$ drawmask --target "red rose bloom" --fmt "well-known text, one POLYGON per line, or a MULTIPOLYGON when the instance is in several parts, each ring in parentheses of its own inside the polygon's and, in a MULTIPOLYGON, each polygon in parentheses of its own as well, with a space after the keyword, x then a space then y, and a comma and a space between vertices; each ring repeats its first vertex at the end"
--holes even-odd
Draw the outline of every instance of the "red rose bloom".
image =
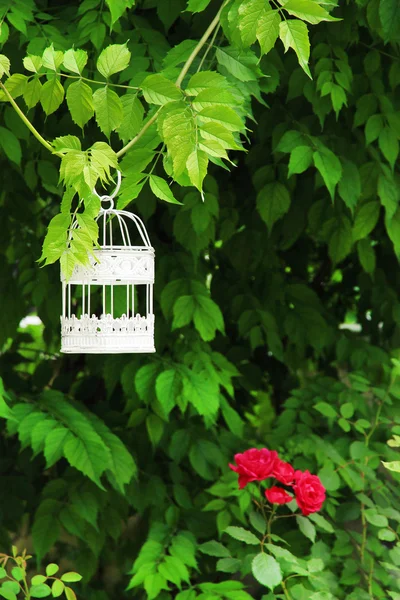
POLYGON ((310 514, 318 511, 321 509, 326 497, 325 489, 318 476, 310 474, 309 471, 302 472, 300 471, 296 471, 295 476, 295 482, 294 489, 297 502, 302 514, 306 516, 310 514))
POLYGON ((242 453, 236 454, 234 457, 236 465, 229 464, 229 467, 239 475, 239 488, 242 489, 250 482, 255 481, 261 481, 273 475, 274 468, 275 464, 278 459, 277 451, 271 451, 265 448, 261 449, 252 448, 242 453))
POLYGON ((287 493, 284 489, 275 486, 271 488, 266 490, 265 491, 265 495, 269 502, 273 504, 277 504, 282 505, 292 501, 293 497, 287 493))
POLYGON ((290 464, 278 459, 275 464, 273 475, 277 480, 285 485, 292 485, 295 479, 295 472, 294 468, 290 464))

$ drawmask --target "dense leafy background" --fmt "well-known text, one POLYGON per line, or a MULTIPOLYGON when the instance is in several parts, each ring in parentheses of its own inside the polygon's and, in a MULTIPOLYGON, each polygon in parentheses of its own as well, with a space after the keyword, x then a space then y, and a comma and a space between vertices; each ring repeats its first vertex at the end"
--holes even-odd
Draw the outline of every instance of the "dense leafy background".
POLYGON ((59 155, 41 146, 20 120, 3 89, 1 94, 0 295, 1 374, 5 390, 0 399, 0 544, 5 550, 13 542, 85 575, 80 597, 91 600, 137 597, 188 600, 247 600, 243 585, 253 597, 325 600, 400 597, 398 536, 400 499, 397 475, 383 469, 380 461, 396 460, 397 452, 385 443, 400 427, 400 389, 397 382, 400 318, 398 257, 400 250, 399 174, 396 165, 399 147, 400 13, 396 0, 341 2, 332 12, 341 22, 317 22, 328 7, 309 0, 288 0, 280 27, 276 5, 254 0, 235 0, 225 6, 218 26, 181 81, 183 94, 173 83, 220 6, 219 2, 167 0, 56 3, 0 0, 2 52, 11 62, 0 62, 6 88, 40 133, 59 155), (73 209, 84 210, 82 235, 63 262, 68 271, 94 242, 93 218, 98 208, 88 190, 98 177, 106 183, 119 158, 124 177, 120 206, 127 205, 144 217, 157 255, 156 356, 59 356, 60 263, 73 209), (291 546, 271 545, 268 565, 257 565, 257 580, 250 573, 253 548, 223 533, 230 524, 261 533, 248 490, 240 492, 227 465, 234 453, 255 445, 274 448, 300 468, 319 473, 329 493, 323 516, 297 526, 291 518, 276 522, 276 533, 291 546), (120 152, 150 119, 153 123, 128 153, 120 152), (54 219, 42 252, 49 266, 40 269, 38 261, 50 219, 54 219), (27 314, 38 315, 43 325, 19 325, 27 314), (309 63, 305 29, 310 31, 311 55, 309 63), (197 70, 210 72, 190 79, 197 70))

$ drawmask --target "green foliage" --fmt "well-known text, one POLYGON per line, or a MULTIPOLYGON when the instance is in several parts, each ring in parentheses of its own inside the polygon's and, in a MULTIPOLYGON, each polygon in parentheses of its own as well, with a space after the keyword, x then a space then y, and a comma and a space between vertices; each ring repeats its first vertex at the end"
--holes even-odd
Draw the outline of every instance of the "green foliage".
POLYGON ((32 576, 28 571, 28 561, 33 558, 24 550, 20 556, 16 547, 12 545, 12 556, 0 553, 0 596, 8 600, 16 600, 19 598, 27 598, 25 599, 50 597, 55 598, 65 595, 66 600, 76 600, 77 597, 73 589, 65 585, 65 583, 78 582, 82 580, 82 576, 75 572, 69 572, 62 574, 60 578, 54 576, 59 570, 59 566, 54 563, 47 565, 45 575, 38 574, 32 576))
MULTIPOLYGON (((15 539, 31 544, 40 564, 47 556, 61 566, 36 574, 34 597, 76 597, 63 573, 81 572, 84 600, 111 600, 138 596, 152 600, 242 600, 290 597, 295 600, 394 599, 400 594, 398 449, 386 443, 399 433, 398 355, 400 325, 399 284, 400 228, 398 156, 400 135, 398 90, 400 83, 398 10, 393 0, 331 4, 300 0, 269 4, 266 0, 232 0, 223 4, 199 0, 119 0, 54 3, 25 0, 0 5, 0 168, 4 174, 1 191, 0 336, 0 474, 0 546, 7 549, 15 539), (99 200, 91 191, 112 188, 116 167, 124 174, 117 208, 129 206, 144 219, 157 254, 155 298, 157 355, 59 356, 60 282, 58 260, 67 275, 97 247, 99 200), (273 520, 270 540, 255 488, 238 491, 237 479, 227 466, 237 451, 267 445, 300 469, 318 473, 328 491, 322 513, 273 520), (19 323, 28 315, 40 318, 37 324, 19 323), (70 228, 75 217, 80 229, 70 228)), ((17 582, 1 582, 0 595, 14 599, 17 582)))

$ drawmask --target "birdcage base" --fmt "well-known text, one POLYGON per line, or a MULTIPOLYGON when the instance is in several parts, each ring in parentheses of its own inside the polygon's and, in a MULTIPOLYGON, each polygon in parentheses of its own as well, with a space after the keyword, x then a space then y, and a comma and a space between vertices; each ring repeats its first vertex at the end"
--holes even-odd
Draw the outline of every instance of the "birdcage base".
POLYGON ((70 317, 61 317, 61 353, 91 353, 95 354, 124 353, 150 353, 155 352, 154 341, 154 315, 129 317, 123 315, 119 318, 115 318, 108 314, 100 317, 85 315, 78 318, 74 315, 70 317))

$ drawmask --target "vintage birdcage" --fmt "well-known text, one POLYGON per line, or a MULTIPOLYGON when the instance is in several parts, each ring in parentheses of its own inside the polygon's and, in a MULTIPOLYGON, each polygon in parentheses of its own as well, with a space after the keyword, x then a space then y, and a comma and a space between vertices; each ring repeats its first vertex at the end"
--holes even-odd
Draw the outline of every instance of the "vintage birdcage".
MULTIPOLYGON (((100 248, 95 250, 88 266, 76 265, 72 275, 68 282, 61 269, 62 295, 61 340, 61 353, 144 353, 155 352, 154 341, 153 291, 155 254, 143 222, 138 216, 124 210, 115 210, 114 199, 118 192, 121 181, 121 175, 118 171, 118 180, 116 188, 112 195, 99 196, 102 206, 97 218, 99 226, 99 240, 100 248), (135 233, 140 245, 131 245, 132 236, 135 233)), ((80 227, 76 220, 71 228, 80 227)))

